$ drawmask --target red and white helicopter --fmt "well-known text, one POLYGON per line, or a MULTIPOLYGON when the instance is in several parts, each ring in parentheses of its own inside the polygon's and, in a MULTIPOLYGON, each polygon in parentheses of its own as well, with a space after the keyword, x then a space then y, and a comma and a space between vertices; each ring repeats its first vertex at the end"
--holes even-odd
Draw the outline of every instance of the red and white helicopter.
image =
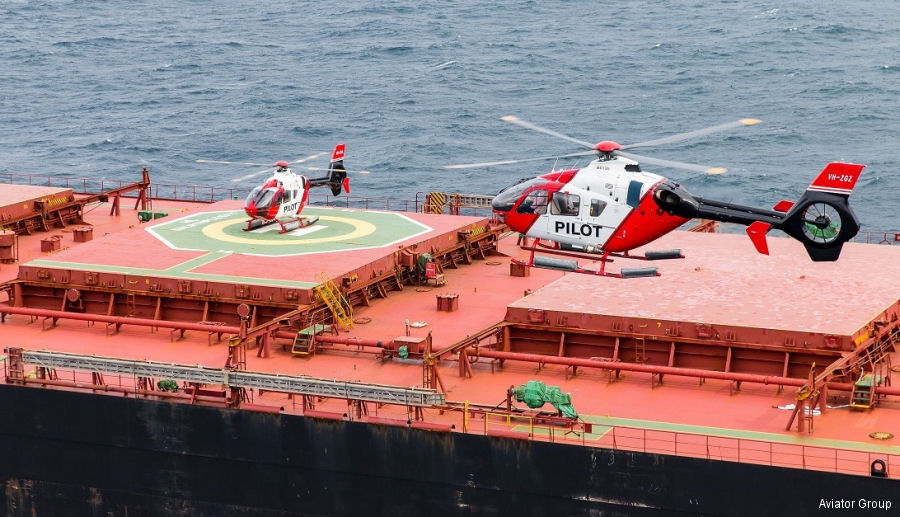
POLYGON ((330 187, 333 195, 338 196, 342 189, 349 194, 349 179, 343 164, 345 144, 340 142, 334 149, 328 169, 327 176, 311 179, 301 174, 294 173, 290 168, 288 162, 282 161, 273 164, 276 168, 272 176, 261 185, 254 188, 245 200, 244 209, 250 218, 244 230, 248 231, 277 223, 282 227, 280 233, 284 233, 314 224, 319 218, 299 216, 308 199, 310 188, 322 186, 330 187))
POLYGON ((642 256, 628 255, 629 251, 651 242, 677 228, 694 217, 748 225, 747 233, 759 253, 769 254, 765 234, 772 229, 779 229, 803 243, 812 261, 833 261, 838 258, 843 244, 858 233, 859 223, 849 205, 848 198, 864 166, 837 162, 828 164, 796 202, 780 201, 771 211, 693 196, 679 184, 661 176, 642 171, 639 162, 717 174, 726 170, 624 153, 623 150, 665 144, 758 123, 757 119, 746 119, 653 140, 625 145, 610 141, 591 144, 510 116, 504 116, 502 120, 583 146, 592 150, 560 156, 445 166, 449 168, 481 167, 569 157, 596 155, 596 159, 583 168, 556 171, 520 182, 501 191, 492 201, 492 209, 513 230, 534 239, 529 262, 516 261, 522 265, 625 278, 658 275, 656 268, 623 269, 618 273, 607 273, 605 267, 611 256, 648 260, 683 258, 680 250, 649 252, 642 256), (576 261, 535 255, 535 251, 572 257, 598 259, 589 253, 567 252, 573 248, 602 254, 600 271, 582 269, 576 261))

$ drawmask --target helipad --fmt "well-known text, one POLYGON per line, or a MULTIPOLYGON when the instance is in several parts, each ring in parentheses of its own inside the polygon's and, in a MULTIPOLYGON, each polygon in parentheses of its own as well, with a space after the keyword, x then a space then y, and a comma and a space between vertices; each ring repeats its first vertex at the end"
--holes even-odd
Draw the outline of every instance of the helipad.
POLYGON ((281 234, 279 225, 275 224, 245 232, 247 217, 242 210, 227 210, 203 212, 184 216, 152 226, 146 230, 171 249, 269 256, 284 256, 347 251, 390 246, 426 233, 434 229, 404 213, 309 207, 303 210, 303 215, 308 217, 317 216, 320 220, 312 226, 281 234))
MULTIPOLYGON (((476 217, 373 211, 337 208, 309 207, 302 212, 306 216, 318 216, 320 220, 310 227, 279 235, 277 224, 248 232, 243 231, 246 219, 239 202, 223 201, 191 213, 173 214, 151 226, 137 224, 129 231, 108 236, 28 262, 20 268, 19 279, 120 287, 136 290, 219 293, 224 297, 243 290, 243 286, 266 286, 284 289, 307 290, 318 285, 316 278, 321 272, 332 278, 351 276, 366 279, 392 271, 397 265, 397 252, 403 247, 415 247, 419 252, 445 248, 459 242, 459 232, 479 231, 488 225, 487 219, 476 217)), ((266 292, 273 302, 281 295, 266 292)))

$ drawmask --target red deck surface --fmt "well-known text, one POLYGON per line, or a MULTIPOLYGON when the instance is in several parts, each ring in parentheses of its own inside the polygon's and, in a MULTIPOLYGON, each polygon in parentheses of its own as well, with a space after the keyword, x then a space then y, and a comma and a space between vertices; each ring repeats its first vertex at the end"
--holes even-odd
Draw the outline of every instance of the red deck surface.
MULTIPOLYGON (((83 243, 74 242, 72 227, 61 228, 28 236, 19 236, 19 264, 0 264, 0 283, 16 278, 19 271, 19 265, 35 259, 58 258, 62 253, 70 254, 74 260, 91 258, 96 259, 96 251, 92 252, 87 251, 93 246, 98 246, 97 241, 113 236, 99 245, 103 251, 101 255, 106 254, 107 246, 113 246, 118 242, 127 242, 131 235, 137 234, 136 230, 140 227, 136 212, 130 209, 130 203, 124 201, 120 216, 109 216, 110 207, 109 202, 86 206, 84 210, 86 220, 93 228, 93 240, 83 243), (40 240, 49 236, 60 236, 62 249, 54 253, 41 252, 40 240)), ((173 214, 203 209, 210 205, 203 203, 194 203, 154 200, 154 210, 168 211, 173 214)), ((160 264, 155 255, 142 252, 134 254, 141 263, 156 266, 160 264)), ((197 256, 200 252, 189 252, 186 257, 197 256)))
POLYGON ((73 191, 71 188, 65 188, 29 185, 8 184, 4 183, 0 185, 0 213, 6 206, 24 203, 31 200, 54 196, 54 195, 73 191))
MULTIPOLYGON (((510 305, 511 311, 537 308, 571 314, 590 314, 794 331, 850 337, 886 310, 897 312, 900 295, 900 247, 847 243, 839 262, 812 262, 798 242, 785 238, 769 238, 770 256, 758 254, 745 235, 675 232, 650 245, 647 249, 681 248, 686 259, 647 262, 618 259, 608 266, 612 272, 624 267, 658 267, 662 276, 624 280, 576 274, 569 275, 510 305)), ((600 269, 597 263, 589 268, 600 269)))
MULTIPOLYGON (((94 239, 79 246, 70 246, 52 254, 43 255, 39 258, 48 260, 102 266, 118 266, 134 268, 143 268, 166 269, 206 253, 201 251, 173 250, 161 244, 144 231, 143 227, 135 221, 130 227, 114 233, 98 233, 98 229, 94 229, 94 239)), ((64 233, 59 230, 51 233, 57 234, 64 233)))
MULTIPOLYGON (((211 262, 190 268, 193 273, 222 276, 218 281, 227 282, 229 277, 254 278, 269 285, 279 285, 281 281, 316 282, 315 276, 324 270, 334 277, 358 271, 387 257, 389 263, 380 269, 393 268, 393 254, 401 246, 420 244, 427 249, 433 245, 445 246, 456 241, 456 232, 464 230, 476 223, 485 224, 484 218, 465 216, 448 217, 417 213, 405 213, 405 217, 427 226, 416 235, 384 246, 359 248, 340 252, 312 253, 296 256, 264 256, 266 249, 247 246, 247 254, 239 252, 214 258, 211 262), (448 234, 454 238, 451 242, 446 239, 448 234)), ((128 228, 111 233, 95 231, 94 241, 46 256, 40 267, 66 268, 71 264, 82 266, 95 266, 98 271, 120 268, 148 269, 153 271, 136 271, 132 274, 151 277, 180 277, 182 272, 177 266, 214 250, 197 251, 185 249, 173 249, 147 230, 155 225, 149 224, 133 224, 128 228)), ((225 201, 209 205, 182 207, 170 212, 169 216, 152 223, 164 224, 183 215, 241 209, 242 203, 233 201, 225 201)), ((336 213, 343 215, 363 212, 336 208, 336 213)), ((240 283, 240 278, 236 278, 231 282, 240 283)), ((158 204, 153 210, 160 211, 158 204)))
MULTIPOLYGON (((756 257, 745 236, 676 234, 658 247, 683 247, 688 259, 659 263, 664 276, 654 279, 609 280, 535 269, 528 278, 510 277, 508 259, 476 263, 447 271, 445 288, 406 288, 355 312, 355 316, 371 318, 370 323, 354 327, 351 336, 388 340, 405 333, 404 320, 427 323, 427 327, 410 329, 416 337, 432 332, 436 348, 444 347, 502 320, 509 306, 533 306, 536 300, 582 310, 595 310, 584 299, 623 311, 632 310, 647 317, 688 318, 743 324, 747 322, 798 325, 807 321, 811 328, 843 333, 885 306, 897 292, 897 250, 849 245, 839 264, 811 264, 802 249, 783 239, 770 239, 771 257, 756 257), (435 295, 446 292, 459 294, 458 312, 437 312, 435 295), (659 298, 665 286, 698 290, 697 295, 659 298), (744 264, 725 259, 735 249, 745 249, 741 254, 756 271, 748 274, 744 264), (807 284, 841 291, 827 300, 807 284), (798 306, 807 307, 800 316, 779 314, 798 306), (846 278, 848 269, 859 269, 871 275, 846 278), (746 303, 751 294, 768 302, 763 306, 746 303), (524 291, 544 288, 523 300, 524 291), (649 308, 639 300, 657 300, 649 308)), ((644 448, 649 450, 644 429, 674 429, 686 436, 734 436, 751 441, 761 439, 841 450, 876 450, 900 456, 897 438, 884 442, 867 437, 872 431, 888 431, 900 435, 900 402, 889 399, 871 411, 856 412, 837 408, 815 419, 815 433, 806 436, 784 430, 790 412, 776 408, 794 402, 794 390, 747 384, 733 394, 729 383, 709 380, 701 386, 696 380, 667 376, 663 387, 654 387, 649 374, 629 373, 612 382, 607 372, 585 369, 572 379, 565 368, 511 362, 492 373, 491 363, 484 359, 473 365, 474 378, 460 378, 456 361, 443 361, 438 367, 451 401, 496 405, 504 401, 508 387, 537 378, 571 393, 575 407, 584 418, 615 422, 619 448, 628 431, 644 432, 644 448)), ((126 326, 116 335, 106 337, 103 325, 89 326, 82 322, 62 321, 53 329, 43 330, 40 322, 13 315, 2 327, 1 345, 221 367, 226 359, 226 343, 208 344, 206 334, 188 332, 184 339, 172 342, 168 332, 126 326)), ((258 358, 252 348, 248 353, 248 370, 408 386, 422 385, 421 360, 381 360, 368 353, 330 351, 299 359, 275 345, 270 358, 258 358)), ((300 412, 299 401, 275 392, 255 396, 254 403, 284 407, 286 412, 300 412)), ((92 220, 101 235, 135 224, 131 211, 116 219, 104 216, 92 220)), ((426 410, 426 420, 462 426, 461 413, 426 410)), ((406 408, 387 406, 375 409, 375 415, 407 421, 406 408)), ((35 257, 40 235, 23 239, 22 258, 35 257)), ((321 403, 316 409, 345 413, 348 405, 336 400, 321 403)), ((613 446, 612 434, 599 430, 590 445, 613 446)), ((484 433, 484 421, 469 422, 470 433, 484 433)), ((519 254, 512 239, 504 239, 502 251, 519 254)), ((3 265, 0 278, 13 278, 15 266, 3 265)), ((736 459, 725 447, 720 454, 723 459, 736 459)), ((646 265, 617 261, 613 267, 646 265)))
MULTIPOLYGON (((315 282, 315 274, 325 271, 335 277, 359 270, 386 257, 391 257, 400 246, 428 242, 437 237, 463 230, 470 225, 484 220, 483 218, 466 216, 446 217, 421 213, 404 213, 405 216, 426 225, 433 229, 420 235, 383 247, 357 249, 348 251, 310 254, 300 256, 276 257, 254 256, 250 258, 237 254, 222 258, 214 262, 194 269, 198 273, 241 276, 258 276, 262 271, 267 278, 286 280, 299 280, 315 282)), ((240 208, 242 204, 234 202, 221 202, 213 205, 209 209, 240 208)), ((347 212, 341 208, 341 213, 347 212)))
POLYGON ((45 186, 5 184, 0 184, 0 228, 4 225, 5 221, 15 218, 32 214, 34 207, 34 201, 40 200, 48 203, 50 208, 66 202, 72 198, 72 189, 45 186))

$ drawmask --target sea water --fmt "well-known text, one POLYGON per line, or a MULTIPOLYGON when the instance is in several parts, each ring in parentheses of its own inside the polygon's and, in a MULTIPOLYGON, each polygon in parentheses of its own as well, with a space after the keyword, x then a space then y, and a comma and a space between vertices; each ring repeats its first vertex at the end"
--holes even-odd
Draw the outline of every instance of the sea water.
POLYGON ((155 182, 250 187, 256 179, 233 180, 255 172, 260 167, 196 163, 198 159, 269 163, 330 150, 336 142, 347 142, 346 168, 372 172, 351 177, 354 195, 405 198, 430 190, 492 194, 516 179, 587 162, 572 160, 466 170, 443 169, 448 164, 563 154, 582 150, 570 143, 501 122, 509 113, 585 141, 637 142, 746 117, 763 119, 759 125, 640 152, 656 157, 729 168, 723 176, 644 166, 681 182, 699 196, 765 207, 781 199, 795 200, 825 163, 838 160, 867 164, 851 201, 865 229, 899 229, 897 204, 900 176, 900 4, 894 0, 848 1, 497 1, 370 1, 312 2, 289 0, 254 2, 81 0, 1 1, 0 10, 0 171, 68 177, 137 179, 141 167, 148 166, 155 182))

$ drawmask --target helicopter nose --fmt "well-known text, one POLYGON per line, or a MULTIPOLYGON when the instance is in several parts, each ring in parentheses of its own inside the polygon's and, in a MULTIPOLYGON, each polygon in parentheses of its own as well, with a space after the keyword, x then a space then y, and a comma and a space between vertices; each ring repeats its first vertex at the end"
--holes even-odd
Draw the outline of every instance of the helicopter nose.
POLYGON ((492 201, 491 205, 493 212, 503 213, 508 212, 511 210, 514 203, 510 203, 504 196, 497 195, 492 201))

